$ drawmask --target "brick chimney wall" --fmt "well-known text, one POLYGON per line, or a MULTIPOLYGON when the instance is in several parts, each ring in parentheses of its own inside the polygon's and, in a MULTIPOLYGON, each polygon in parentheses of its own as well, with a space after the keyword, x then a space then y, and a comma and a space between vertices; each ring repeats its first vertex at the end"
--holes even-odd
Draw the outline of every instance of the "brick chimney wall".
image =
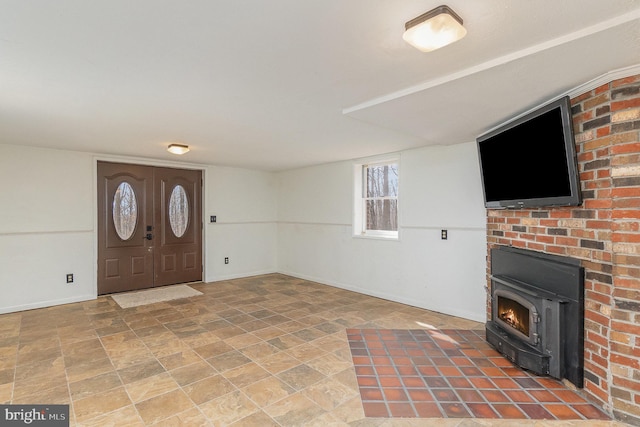
MULTIPOLYGON (((583 200, 582 206, 511 210, 487 210, 487 241, 489 250, 496 245, 506 245, 580 259, 585 270, 585 392, 589 398, 618 419, 636 425, 640 425, 640 75, 613 81, 572 99, 573 121, 583 200)), ((544 153, 538 153, 532 146, 532 154, 544 159, 544 153)), ((545 170, 541 160, 541 174, 545 170)))

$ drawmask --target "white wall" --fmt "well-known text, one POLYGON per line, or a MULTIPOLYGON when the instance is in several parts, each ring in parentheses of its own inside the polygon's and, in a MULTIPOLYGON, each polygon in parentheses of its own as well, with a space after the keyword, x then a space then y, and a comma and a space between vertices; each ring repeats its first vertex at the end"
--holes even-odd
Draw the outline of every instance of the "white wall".
POLYGON ((205 280, 209 282, 268 273, 277 272, 277 254, 276 250, 277 228, 277 196, 276 176, 272 173, 213 166, 206 169, 205 227, 206 253, 205 267, 206 275, 205 280), (217 223, 209 223, 210 215, 216 215, 217 223), (224 264, 224 257, 229 257, 229 264, 224 264))
MULTIPOLYGON (((0 313, 16 311, 96 298, 96 244, 95 221, 96 210, 95 167, 97 159, 132 162, 138 160, 100 157, 84 153, 0 144, 0 215, 0 313), (66 284, 66 273, 74 273, 74 284, 66 284)), ((247 170, 209 166, 203 167, 206 181, 204 198, 205 230, 204 234, 205 280, 211 281, 277 271, 276 244, 276 188, 273 174, 247 170), (206 222, 210 214, 218 215, 218 223, 210 224, 206 222), (222 261, 224 256, 229 256, 231 263, 225 266, 222 261)), ((180 167, 178 163, 157 162, 140 159, 140 163, 180 167)))
POLYGON ((284 273, 453 315, 480 321, 485 319, 485 218, 475 142, 448 147, 431 147, 402 152, 400 163, 400 241, 375 240, 352 237, 353 169, 351 161, 279 173, 279 193, 278 260, 279 270, 284 273), (440 229, 449 230, 449 240, 440 240, 440 229))
MULTIPOLYGON (((352 162, 343 162, 301 169, 277 174, 216 166, 205 166, 204 227, 205 280, 209 282, 277 271, 470 319, 484 320, 485 217, 474 143, 456 146, 424 148, 401 153, 401 241, 370 240, 352 237, 352 162), (449 240, 440 240, 440 228, 449 229, 449 240), (208 223, 210 214, 217 216, 217 223, 208 223), (231 263, 224 265, 224 257, 229 257, 231 263)), ((0 144, 0 201, 0 313, 96 298, 95 167, 97 159, 106 159, 91 154, 0 144), (66 273, 74 273, 75 284, 65 284, 66 273)), ((141 159, 140 163, 153 164, 157 162, 141 159)))
POLYGON ((96 298, 94 264, 94 226, 92 201, 94 197, 92 158, 91 154, 0 145, 0 221, 0 313, 96 298), (74 273, 74 284, 66 284, 66 273, 74 273))

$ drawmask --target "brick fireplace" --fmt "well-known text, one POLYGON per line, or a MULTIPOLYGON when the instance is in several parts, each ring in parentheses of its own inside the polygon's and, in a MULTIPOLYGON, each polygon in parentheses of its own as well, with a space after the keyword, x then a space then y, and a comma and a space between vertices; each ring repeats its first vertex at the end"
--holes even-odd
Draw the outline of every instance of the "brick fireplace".
MULTIPOLYGON (((618 419, 640 426, 640 75, 612 81, 571 99, 583 201, 582 206, 511 210, 487 210, 487 238, 488 246, 487 283, 490 288, 490 249, 502 245, 579 259, 585 271, 584 391, 589 398, 618 419)), ((534 150, 531 146, 531 155, 542 156, 534 150)), ((543 160, 541 156, 541 173, 544 173, 543 160)))

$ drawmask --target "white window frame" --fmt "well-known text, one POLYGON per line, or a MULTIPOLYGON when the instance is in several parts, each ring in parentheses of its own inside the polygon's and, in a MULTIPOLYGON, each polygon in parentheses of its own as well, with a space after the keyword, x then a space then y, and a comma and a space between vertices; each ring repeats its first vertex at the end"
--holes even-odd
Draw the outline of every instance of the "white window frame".
POLYGON ((399 240, 400 236, 400 185, 401 180, 400 175, 400 154, 396 155, 364 159, 354 162, 353 212, 353 237, 389 240, 399 240), (390 199, 397 199, 397 217, 398 231, 374 230, 366 230, 366 210, 365 206, 367 200, 364 189, 365 179, 365 168, 375 166, 387 165, 385 164, 396 164, 398 172, 398 196, 390 199))

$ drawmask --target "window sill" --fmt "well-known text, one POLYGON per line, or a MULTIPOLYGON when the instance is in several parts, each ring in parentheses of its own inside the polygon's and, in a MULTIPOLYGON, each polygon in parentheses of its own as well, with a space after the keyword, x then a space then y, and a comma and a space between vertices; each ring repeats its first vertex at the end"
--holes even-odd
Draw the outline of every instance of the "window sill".
POLYGON ((354 238, 363 239, 377 240, 394 241, 400 241, 399 234, 394 235, 374 234, 354 234, 353 236, 354 238))

